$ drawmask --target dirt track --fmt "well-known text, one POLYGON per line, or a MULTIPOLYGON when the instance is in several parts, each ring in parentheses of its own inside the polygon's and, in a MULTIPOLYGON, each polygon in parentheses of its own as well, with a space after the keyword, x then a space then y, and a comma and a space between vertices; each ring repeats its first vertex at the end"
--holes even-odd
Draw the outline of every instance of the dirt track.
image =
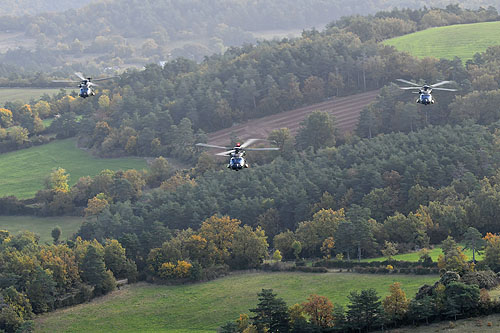
POLYGON ((336 98, 320 103, 290 111, 247 121, 247 122, 214 132, 208 134, 208 141, 210 144, 223 145, 229 145, 231 133, 236 133, 237 137, 243 140, 251 138, 267 138, 269 133, 273 130, 286 127, 295 135, 303 119, 310 113, 317 110, 328 112, 335 117, 337 127, 343 131, 349 131, 354 129, 357 123, 360 113, 364 107, 374 101, 380 91, 376 90, 368 92, 345 97, 336 98))

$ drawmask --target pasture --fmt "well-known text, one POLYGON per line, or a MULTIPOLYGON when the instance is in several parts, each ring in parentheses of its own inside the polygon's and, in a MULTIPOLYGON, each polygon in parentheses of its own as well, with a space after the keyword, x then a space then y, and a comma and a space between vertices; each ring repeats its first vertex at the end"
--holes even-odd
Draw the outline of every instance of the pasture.
POLYGON ((141 283, 128 286, 107 296, 93 300, 92 302, 38 316, 35 322, 37 332, 109 332, 113 331, 128 332, 213 332, 224 323, 237 319, 240 313, 252 314, 248 311, 257 305, 257 294, 263 288, 270 288, 287 302, 288 306, 306 301, 307 297, 312 294, 327 296, 333 303, 347 305, 350 291, 375 287, 380 296, 386 297, 390 285, 395 282, 400 282, 408 297, 413 297, 421 285, 434 283, 439 276, 384 275, 339 273, 326 273, 322 274, 287 272, 279 273, 258 273, 236 274, 208 282, 188 285, 163 286, 141 283))
POLYGON ((0 179, 0 196, 14 195, 19 198, 26 198, 33 197, 37 191, 44 188, 44 180, 49 176, 53 169, 60 167, 65 169, 70 175, 70 185, 75 184, 81 176, 94 176, 104 169, 117 170, 137 169, 139 170, 147 168, 146 159, 133 157, 119 158, 98 158, 93 156, 88 152, 80 149, 76 147, 76 139, 72 138, 71 139, 59 140, 43 145, 7 153, 0 155, 0 170, 2 170, 2 176, 0 179))
POLYGON ((465 61, 473 58, 474 54, 479 52, 483 52, 490 46, 500 45, 500 22, 483 22, 485 23, 464 24, 433 28, 394 38, 384 41, 383 44, 393 46, 400 51, 405 51, 416 57, 430 57, 452 59, 456 56, 465 61))
MULTIPOLYGON (((420 252, 409 252, 411 253, 398 254, 392 257, 396 260, 415 262, 419 260, 420 252)), ((429 255, 431 256, 432 260, 436 262, 438 259, 439 255, 443 254, 442 248, 436 247, 430 250, 429 255)), ((379 257, 375 258, 362 259, 363 262, 384 261, 387 259, 384 257, 379 257)), ((464 254, 466 255, 468 260, 472 260, 472 250, 468 249, 463 249, 464 254)), ((478 254, 476 251, 476 260, 483 260, 483 254, 478 254)))
POLYGON ((40 236, 40 244, 51 243, 52 239, 51 232, 54 227, 59 226, 62 232, 60 239, 63 240, 68 238, 76 232, 84 220, 82 217, 62 216, 64 217, 46 217, 24 216, 0 216, 0 230, 7 230, 14 235, 25 230, 33 232, 40 236))
MULTIPOLYGON (((37 100, 45 94, 51 95, 59 93, 60 88, 0 88, 0 106, 2 106, 7 102, 20 101, 24 103, 28 103, 32 99, 37 100)), ((70 93, 72 89, 65 89, 66 93, 70 93)))

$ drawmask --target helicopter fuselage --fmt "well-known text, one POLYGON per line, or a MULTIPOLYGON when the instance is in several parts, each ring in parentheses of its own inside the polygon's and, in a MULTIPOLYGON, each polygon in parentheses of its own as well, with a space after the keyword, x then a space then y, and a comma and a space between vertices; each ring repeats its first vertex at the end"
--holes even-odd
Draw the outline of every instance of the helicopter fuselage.
POLYGON ((238 171, 244 168, 249 168, 248 164, 244 158, 245 152, 240 149, 239 147, 237 148, 235 147, 236 151, 235 153, 231 153, 229 162, 227 166, 229 168, 233 170, 238 171))
POLYGON ((419 96, 419 97, 416 102, 425 105, 434 104, 434 100, 431 94, 429 94, 431 93, 421 92, 419 96))
POLYGON ((95 93, 90 85, 82 82, 79 86, 80 89, 79 94, 80 97, 84 98, 95 95, 95 93))

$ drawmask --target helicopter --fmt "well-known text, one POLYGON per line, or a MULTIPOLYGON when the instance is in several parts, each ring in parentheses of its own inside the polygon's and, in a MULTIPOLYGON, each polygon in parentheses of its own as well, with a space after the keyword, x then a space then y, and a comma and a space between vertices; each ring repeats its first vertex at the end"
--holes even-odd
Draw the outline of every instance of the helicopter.
MULTIPOLYGON (((82 73, 78 72, 73 73, 82 81, 57 80, 53 80, 52 82, 59 83, 79 83, 78 88, 80 89, 79 94, 80 97, 85 98, 92 96, 95 96, 95 92, 93 88, 94 86, 98 86, 97 84, 93 83, 91 77, 89 77, 85 78, 82 73)), ((115 76, 111 77, 110 77, 95 79, 93 81, 100 81, 107 80, 117 77, 115 76)))
MULTIPOLYGON (((457 91, 457 89, 443 88, 438 88, 439 86, 453 82, 451 81, 443 81, 430 85, 425 84, 422 86, 416 83, 402 79, 397 79, 397 81, 412 85, 412 87, 398 87, 403 90, 407 90, 418 89, 419 96, 416 101, 416 102, 424 105, 433 104, 435 103, 435 101, 431 94, 433 89, 437 90, 448 91, 457 91)), ((413 92, 416 93, 418 92, 413 92)))
POLYGON ((252 151, 275 151, 280 149, 278 148, 246 148, 257 141, 268 141, 263 139, 249 139, 242 144, 237 142, 233 148, 201 143, 196 143, 197 146, 213 148, 224 149, 230 149, 230 150, 215 154, 218 156, 226 156, 230 157, 229 163, 227 164, 227 168, 238 171, 244 168, 248 168, 249 166, 245 159, 246 154, 245 150, 252 151))

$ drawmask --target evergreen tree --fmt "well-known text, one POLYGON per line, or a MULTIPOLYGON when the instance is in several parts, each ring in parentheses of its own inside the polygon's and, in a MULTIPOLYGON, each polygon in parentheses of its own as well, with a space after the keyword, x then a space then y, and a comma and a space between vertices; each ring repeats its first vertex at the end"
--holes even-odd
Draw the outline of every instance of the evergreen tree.
POLYGON ((114 289, 114 280, 113 276, 106 271, 105 264, 103 256, 99 254, 97 250, 93 245, 89 245, 86 253, 83 259, 81 267, 81 276, 83 281, 95 287, 94 292, 97 295, 104 294, 114 289))
POLYGON ((363 290, 359 293, 355 291, 351 292, 348 298, 350 302, 348 305, 347 320, 351 328, 361 330, 365 329, 369 330, 375 326, 383 323, 383 312, 380 298, 377 294, 376 290, 371 288, 372 289, 363 290))
POLYGON ((272 293, 272 289, 263 289, 258 295, 259 302, 256 308, 249 310, 255 314, 255 316, 251 318, 254 324, 257 328, 259 332, 271 332, 278 333, 290 331, 290 319, 287 306, 282 298, 277 298, 275 294, 272 293))
POLYGON ((475 265, 476 261, 475 257, 476 251, 479 255, 479 251, 483 248, 484 248, 486 242, 485 241, 482 237, 482 235, 477 229, 473 227, 469 227, 467 231, 464 236, 464 242, 467 249, 472 249, 473 257, 473 262, 475 265))

